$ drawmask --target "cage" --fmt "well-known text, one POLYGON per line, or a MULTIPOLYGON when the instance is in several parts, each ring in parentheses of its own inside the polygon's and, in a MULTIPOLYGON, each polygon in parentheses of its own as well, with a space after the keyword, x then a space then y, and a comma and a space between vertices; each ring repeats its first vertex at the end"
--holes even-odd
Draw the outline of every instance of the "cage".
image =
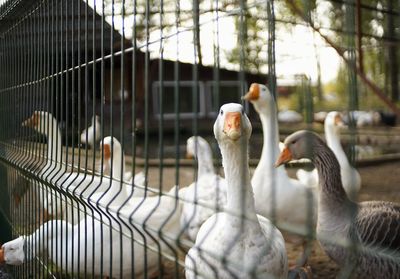
MULTIPOLYGON (((8 264, 4 269, 16 278, 285 278, 329 278, 384 274, 388 278, 396 278, 400 271, 398 228, 400 224, 400 206, 391 203, 377 202, 378 211, 352 201, 368 199, 377 185, 371 184, 369 192, 360 189, 360 176, 353 166, 366 166, 360 170, 364 185, 370 166, 379 161, 398 167, 399 128, 383 126, 383 118, 393 126, 399 114, 396 63, 398 56, 391 44, 398 44, 397 5, 381 0, 377 6, 353 1, 196 1, 52 0, 30 1, 0 0, 0 112, 1 116, 0 151, 0 224, 2 228, 0 258, 8 264), (332 97, 340 100, 328 104, 328 95, 322 92, 320 56, 327 47, 345 62, 339 72, 337 89, 347 93, 332 97), (301 170, 294 182, 294 169, 311 167, 310 161, 297 161, 286 168, 276 166, 288 162, 288 149, 304 138, 312 144, 314 166, 333 171, 329 177, 301 170), (300 48, 302 43, 314 49, 318 73, 315 77, 303 70, 286 79, 282 73, 305 65, 311 56, 300 48), (334 140, 333 154, 323 148, 327 146, 313 133, 285 142, 284 151, 278 149, 280 140, 298 129, 309 129, 326 136, 328 145, 334 140), (325 185, 335 184, 338 203, 328 207, 320 202, 325 185), (288 27, 303 29, 304 42, 292 41, 290 49, 285 49, 288 27), (343 227, 349 235, 322 232, 317 229, 317 216, 329 225, 343 227), (347 115, 324 113, 325 128, 318 122, 317 108, 350 111, 347 115), (369 114, 358 110, 369 106, 379 98, 385 110, 369 114), (360 143, 371 144, 383 154, 372 153, 363 158, 360 143), (388 17, 388 34, 377 35, 382 14, 388 17), (359 21, 362 13, 375 27, 368 33, 359 21), (387 69, 377 62, 386 51, 391 58, 387 69), (322 15, 330 11, 335 22, 326 26, 322 15), (338 122, 349 125, 340 136, 336 134, 338 122), (391 81, 390 88, 381 89, 385 78, 391 81), (324 157, 335 156, 334 163, 323 161, 324 157), (373 61, 370 70, 362 56, 373 61), (368 121, 377 126, 362 128, 368 121), (326 211, 339 215, 324 217, 326 211), (370 239, 365 231, 372 226, 370 239), (334 223, 341 218, 348 223, 334 223)), ((381 199, 400 202, 389 186, 381 199)))

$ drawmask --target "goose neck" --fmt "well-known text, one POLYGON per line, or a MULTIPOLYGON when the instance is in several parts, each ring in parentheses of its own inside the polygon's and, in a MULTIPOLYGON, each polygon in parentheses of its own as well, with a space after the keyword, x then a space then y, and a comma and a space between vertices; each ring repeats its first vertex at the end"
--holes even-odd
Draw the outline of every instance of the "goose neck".
MULTIPOLYGON (((268 110, 260 110, 260 118, 262 126, 263 132, 263 147, 261 156, 260 161, 264 162, 267 161, 272 165, 274 164, 274 158, 278 157, 279 151, 279 134, 278 125, 276 117, 276 114, 268 113, 268 110)), ((275 109, 272 110, 276 113, 275 109)))
POLYGON ((338 206, 342 206, 349 201, 347 197, 344 189, 342 185, 341 176, 341 172, 339 163, 331 149, 321 144, 315 144, 314 147, 314 154, 313 162, 318 172, 319 178, 320 189, 319 194, 319 202, 320 204, 319 209, 326 206, 333 207, 332 209, 336 210, 338 206))
POLYGON ((341 144, 340 138, 340 134, 339 130, 334 127, 330 126, 326 126, 324 127, 326 138, 327 144, 332 150, 335 155, 341 164, 348 164, 348 160, 346 155, 341 144))
POLYGON ((47 152, 48 160, 47 164, 48 166, 52 166, 60 162, 61 162, 62 145, 61 138, 61 131, 56 120, 52 118, 50 129, 45 131, 45 133, 47 140, 47 152))
POLYGON ((110 176, 112 177, 111 184, 110 188, 105 193, 101 201, 107 205, 111 204, 111 206, 116 205, 122 205, 126 201, 128 197, 127 192, 122 188, 127 187, 123 183, 123 177, 125 169, 125 158, 123 153, 120 147, 114 146, 113 150, 112 155, 109 162, 110 166, 110 176))
POLYGON ((227 191, 227 207, 228 211, 236 213, 252 219, 256 218, 253 192, 251 187, 248 160, 248 143, 239 139, 238 141, 226 143, 221 145, 222 161, 228 188, 227 191))
POLYGON ((198 150, 197 155, 198 173, 198 177, 200 177, 207 174, 214 173, 215 173, 212 159, 211 150, 198 150))

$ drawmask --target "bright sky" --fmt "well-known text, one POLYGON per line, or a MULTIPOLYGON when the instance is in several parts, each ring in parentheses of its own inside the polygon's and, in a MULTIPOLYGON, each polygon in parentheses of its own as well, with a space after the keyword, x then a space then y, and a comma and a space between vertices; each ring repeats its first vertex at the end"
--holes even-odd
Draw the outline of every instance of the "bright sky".
MULTIPOLYGON (((311 29, 305 26, 296 26, 289 32, 282 31, 277 24, 276 41, 276 68, 278 80, 287 81, 293 80, 296 75, 305 75, 311 78, 312 82, 316 82, 317 78, 317 64, 314 43, 317 45, 317 49, 320 60, 322 81, 326 82, 335 78, 338 70, 340 59, 334 49, 327 46, 317 33, 313 36, 311 29)), ((214 46, 219 43, 220 66, 225 68, 234 69, 239 67, 227 62, 226 54, 236 46, 237 42, 233 17, 225 16, 220 11, 218 22, 215 19, 217 15, 210 13, 200 16, 200 35, 203 58, 203 64, 211 66, 214 62, 214 46), (219 32, 217 37, 217 29, 219 32)), ((169 37, 164 40, 163 47, 164 51, 163 55, 165 59, 174 60, 178 59, 183 62, 194 63, 193 30, 189 28, 180 27, 178 35, 176 29, 172 29, 164 32, 164 36, 169 37)), ((160 56, 160 31, 155 31, 150 34, 150 42, 155 41, 148 47, 153 58, 160 56)), ((133 16, 125 16, 125 35, 129 40, 132 36, 133 16)), ((121 32, 122 28, 122 16, 115 16, 114 19, 115 28, 121 32)), ((191 1, 180 1, 180 7, 182 10, 191 9, 191 1)), ((318 13, 323 14, 326 7, 322 6, 318 8, 318 13)), ((99 14, 101 8, 101 4, 96 2, 99 14)), ((111 24, 111 16, 105 19, 111 24)), ((89 5, 93 6, 93 0, 89 0, 89 5)), ((267 73, 267 66, 262 71, 267 73)))

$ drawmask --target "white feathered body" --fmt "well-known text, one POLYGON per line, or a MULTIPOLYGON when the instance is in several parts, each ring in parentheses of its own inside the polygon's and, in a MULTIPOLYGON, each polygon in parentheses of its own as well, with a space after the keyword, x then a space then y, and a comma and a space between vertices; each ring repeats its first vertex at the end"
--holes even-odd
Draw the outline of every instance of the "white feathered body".
MULTIPOLYGON (((180 232, 179 221, 181 207, 175 197, 164 196, 147 198, 142 202, 143 198, 137 198, 137 209, 129 205, 121 209, 119 213, 115 213, 119 206, 106 211, 103 207, 101 214, 95 212, 94 217, 89 214, 74 226, 63 220, 56 220, 45 223, 33 234, 26 237, 26 255, 24 251, 24 242, 19 238, 3 245, 7 264, 19 264, 31 260, 35 253, 41 254, 46 251, 51 261, 70 274, 80 274, 84 272, 88 274, 108 276, 114 278, 130 278, 134 275, 139 275, 146 271, 150 274, 158 270, 158 243, 162 253, 174 254, 167 244, 176 248, 175 244, 180 232), (146 246, 152 247, 155 251, 144 247, 144 242, 146 246), (159 239, 157 244, 153 239, 159 239), (145 262, 145 252, 147 257, 145 262)), ((175 190, 168 192, 173 195, 175 190)))
POLYGON ((288 177, 283 166, 273 170, 269 177, 267 168, 263 168, 263 164, 260 162, 252 177, 252 182, 255 198, 255 206, 257 213, 270 219, 275 220, 278 227, 301 235, 306 235, 311 234, 315 227, 316 221, 316 188, 305 185, 297 180, 288 177))
POLYGON ((222 279, 239 278, 287 278, 287 257, 285 253, 280 253, 285 250, 285 244, 281 233, 265 218, 261 216, 257 216, 259 220, 245 220, 243 226, 241 218, 234 218, 226 213, 222 212, 214 215, 207 220, 201 228, 198 234, 196 241, 199 245, 189 251, 185 261, 186 271, 186 278, 190 279, 195 278, 218 278, 222 279), (197 270, 198 276, 196 277, 193 270, 197 270), (220 261, 223 257, 227 262, 220 261), (260 235, 260 227, 263 233, 260 235), (212 246, 212 250, 208 249, 212 246))
POLYGON ((101 137, 101 130, 99 118, 98 116, 93 116, 91 126, 90 126, 86 129, 82 131, 80 138, 81 139, 81 143, 87 144, 90 148, 95 148, 96 144, 100 141, 101 137))
POLYGON ((206 175, 202 175, 198 180, 187 187, 183 196, 183 200, 184 198, 181 220, 181 227, 186 230, 186 232, 190 239, 194 241, 202 224, 212 215, 217 212, 217 209, 221 211, 226 203, 226 181, 217 174, 210 173, 206 175))

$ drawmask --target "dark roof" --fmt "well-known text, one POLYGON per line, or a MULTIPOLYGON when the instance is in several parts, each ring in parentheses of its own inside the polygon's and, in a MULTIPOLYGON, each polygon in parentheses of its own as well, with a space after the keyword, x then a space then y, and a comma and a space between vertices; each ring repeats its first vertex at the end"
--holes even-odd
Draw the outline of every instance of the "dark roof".
POLYGON ((87 42, 88 52, 92 52, 94 47, 96 52, 100 53, 103 39, 104 49, 105 54, 110 53, 112 35, 114 40, 113 45, 114 49, 118 49, 121 42, 121 36, 119 32, 112 29, 110 25, 85 2, 81 0, 70 0, 68 1, 57 0, 53 1, 8 1, 0 6, 0 33, 1 37, 13 37, 18 40, 12 40, 21 44, 22 49, 30 50, 30 46, 34 45, 39 48, 47 52, 54 52, 59 51, 62 47, 64 52, 67 46, 68 52, 75 51, 79 49, 84 50, 87 42))

